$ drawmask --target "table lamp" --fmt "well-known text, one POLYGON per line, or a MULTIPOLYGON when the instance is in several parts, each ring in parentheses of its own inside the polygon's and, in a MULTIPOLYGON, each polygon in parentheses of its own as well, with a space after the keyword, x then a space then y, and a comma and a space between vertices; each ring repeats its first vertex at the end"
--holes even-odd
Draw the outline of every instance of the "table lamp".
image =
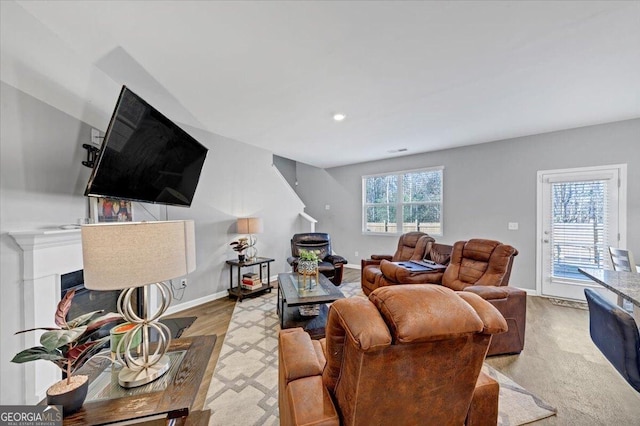
POLYGON ((246 218, 237 218, 237 234, 249 234, 249 239, 247 251, 247 257, 250 259, 255 259, 257 256, 257 249, 255 246, 257 242, 257 237, 254 235, 263 232, 263 223, 261 218, 257 217, 250 217, 246 218))
POLYGON ((85 287, 92 290, 122 290, 118 299, 118 312, 128 321, 136 325, 124 335, 121 341, 122 349, 117 351, 117 358, 124 366, 118 376, 120 386, 128 388, 144 385, 165 374, 170 369, 170 360, 166 353, 171 340, 170 329, 158 321, 171 303, 171 291, 163 281, 186 275, 195 269, 195 234, 193 221, 163 221, 165 222, 111 223, 85 225, 81 228, 85 287), (148 301, 151 286, 157 287, 161 305, 152 313, 148 301), (135 334, 142 330, 142 342, 139 356, 131 350, 135 334), (143 287, 142 312, 137 312, 136 303, 133 296, 139 287, 143 287), (158 341, 154 352, 150 350, 150 329, 157 330, 158 341))

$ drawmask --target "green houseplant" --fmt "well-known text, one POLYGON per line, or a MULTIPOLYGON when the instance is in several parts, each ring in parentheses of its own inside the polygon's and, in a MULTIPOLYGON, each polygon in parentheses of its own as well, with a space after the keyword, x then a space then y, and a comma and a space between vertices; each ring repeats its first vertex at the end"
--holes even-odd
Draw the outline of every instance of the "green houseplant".
POLYGON ((74 371, 99 350, 109 339, 109 335, 99 338, 97 333, 106 325, 121 321, 122 317, 118 314, 110 313, 95 317, 103 311, 90 312, 68 321, 66 317, 70 309, 75 290, 68 291, 58 304, 55 314, 55 324, 59 327, 40 327, 17 332, 17 334, 38 330, 45 330, 40 339, 41 345, 26 349, 16 354, 11 361, 15 363, 23 363, 38 360, 44 360, 51 361, 66 373, 66 378, 52 385, 47 391, 47 401, 49 405, 63 405, 63 411, 64 415, 70 414, 80 408, 84 402, 88 386, 88 376, 73 376, 74 371))
MULTIPOLYGON (((303 289, 310 290, 315 286, 314 281, 310 278, 315 275, 315 283, 318 279, 318 274, 319 250, 311 250, 301 249, 299 252, 299 258, 297 264, 297 273, 302 276, 302 283, 303 289), (307 286, 307 278, 309 277, 308 289, 307 286)), ((298 308, 301 315, 304 316, 317 316, 319 313, 319 305, 303 305, 298 308)))
POLYGON ((319 260, 318 253, 320 252, 316 250, 309 250, 301 249, 299 252, 299 260, 318 262, 319 260))
POLYGON ((318 268, 318 261, 319 263, 318 251, 301 249, 299 252, 299 258, 297 264, 297 270, 300 275, 307 276, 316 276, 317 280, 318 268))

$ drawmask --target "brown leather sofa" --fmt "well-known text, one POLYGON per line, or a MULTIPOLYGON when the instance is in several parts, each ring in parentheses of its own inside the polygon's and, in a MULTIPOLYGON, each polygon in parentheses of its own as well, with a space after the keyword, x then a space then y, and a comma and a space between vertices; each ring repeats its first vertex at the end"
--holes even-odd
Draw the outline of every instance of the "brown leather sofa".
POLYGON ((382 260, 392 261, 394 262, 414 260, 421 260, 425 258, 425 254, 429 252, 435 240, 427 234, 419 231, 415 231, 404 234, 400 236, 395 254, 391 255, 371 255, 370 259, 361 259, 361 285, 365 294, 368 295, 379 286, 376 281, 381 276, 380 265, 382 260))
POLYGON ((454 244, 451 256, 451 261, 442 278, 442 285, 452 289, 475 293, 488 301, 501 312, 508 324, 508 332, 497 336, 492 341, 487 355, 520 353, 524 346, 526 318, 526 291, 508 285, 514 258, 519 252, 513 247, 493 240, 481 239, 472 239, 468 241, 459 241, 454 244))
POLYGON ((520 353, 524 346, 526 315, 526 291, 508 286, 513 260, 518 253, 514 247, 493 240, 481 239, 456 242, 453 247, 434 243, 432 251, 438 248, 442 250, 451 249, 451 259, 444 273, 424 272, 412 272, 403 267, 383 260, 380 266, 380 276, 376 277, 375 286, 379 287, 398 284, 415 284, 438 283, 457 291, 462 290, 476 293, 496 307, 507 321, 509 331, 493 338, 487 355, 510 354, 520 353))
POLYGON ((367 299, 355 297, 334 302, 330 308, 326 330, 326 338, 315 342, 300 328, 281 330, 279 337, 279 404, 281 425, 414 425, 423 424, 446 425, 496 425, 498 412, 498 383, 482 373, 481 369, 492 335, 506 331, 505 320, 496 309, 477 295, 467 292, 456 292, 438 285, 390 286, 377 289, 367 299))

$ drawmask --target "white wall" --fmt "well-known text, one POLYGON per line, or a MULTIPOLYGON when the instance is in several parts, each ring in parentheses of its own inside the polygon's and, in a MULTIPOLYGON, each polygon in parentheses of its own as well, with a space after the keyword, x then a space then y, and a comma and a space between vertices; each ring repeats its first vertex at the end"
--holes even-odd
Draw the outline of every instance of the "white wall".
POLYGON ((444 235, 435 239, 449 244, 474 237, 496 239, 512 245, 521 252, 515 261, 511 281, 512 285, 528 289, 535 289, 536 230, 536 171, 542 170, 624 163, 628 164, 627 223, 627 244, 630 250, 640 254, 640 119, 625 121, 531 136, 514 139, 402 157, 323 170, 299 163, 297 169, 298 193, 307 206, 306 211, 320 221, 317 230, 332 233, 336 253, 346 257, 351 264, 359 264, 361 258, 374 253, 393 253, 397 244, 397 237, 363 235, 361 231, 361 179, 363 175, 444 165, 444 235), (507 222, 519 222, 519 230, 510 232, 507 228, 507 222))
POLYGON ((177 292, 172 311, 225 295, 229 280, 225 260, 236 256, 228 244, 236 238, 235 221, 237 216, 258 215, 264 219, 264 233, 258 236, 259 255, 276 258, 271 268, 272 275, 286 270, 290 236, 301 229, 299 214, 305 207, 272 166, 272 153, 201 130, 189 114, 162 85, 129 58, 128 66, 121 65, 115 73, 87 62, 40 22, 15 3, 2 1, 0 47, 1 106, 0 115, 0 256, 2 296, 0 300, 0 339, 2 343, 0 354, 0 404, 21 404, 24 391, 22 382, 23 368, 33 368, 33 364, 18 365, 10 363, 10 358, 24 347, 23 336, 14 336, 14 332, 23 329, 22 252, 7 232, 75 224, 79 218, 88 217, 88 202, 82 194, 91 171, 80 164, 87 154, 80 146, 90 141, 90 126, 105 130, 122 84, 126 84, 162 112, 169 102, 183 113, 180 117, 171 117, 189 133, 210 149, 191 208, 163 207, 133 203, 135 220, 194 219, 196 224, 197 270, 188 277, 189 283, 185 292, 177 292), (190 123, 192 127, 181 124, 178 120, 190 123))
MULTIPOLYGON (((22 336, 13 336, 14 332, 23 329, 21 251, 7 232, 57 226, 76 223, 77 218, 87 217, 87 199, 82 195, 90 170, 81 165, 85 151, 80 147, 90 139, 90 126, 6 84, 1 83, 2 116, 1 135, 0 227, 2 296, 0 303, 2 320, 0 334, 2 342, 1 361, 2 404, 20 404, 22 368, 30 368, 29 363, 22 367, 9 361, 24 345, 22 336)), ((177 310, 225 295, 229 279, 224 261, 236 256, 228 244, 237 237, 235 226, 236 216, 262 216, 265 232, 258 236, 259 255, 276 258, 271 267, 271 275, 287 270, 286 258, 289 254, 289 239, 299 228, 299 215, 304 206, 282 179, 272 165, 272 153, 197 129, 184 127, 189 133, 210 149, 191 208, 170 207, 166 209, 151 205, 144 205, 159 219, 194 219, 196 224, 197 270, 188 277, 189 285, 185 291, 175 293, 182 300, 175 300, 171 310, 177 310)), ((133 206, 136 219, 154 219, 146 214, 140 203, 133 206)))

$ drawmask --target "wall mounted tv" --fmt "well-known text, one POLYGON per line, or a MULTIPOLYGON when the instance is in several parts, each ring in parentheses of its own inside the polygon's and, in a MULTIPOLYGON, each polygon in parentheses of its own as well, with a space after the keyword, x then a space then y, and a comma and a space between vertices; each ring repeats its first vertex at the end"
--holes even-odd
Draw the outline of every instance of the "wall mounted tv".
POLYGON ((153 203, 187 206, 191 205, 208 149, 129 89, 123 86, 109 124, 96 162, 85 191, 86 196, 114 198, 153 203))

